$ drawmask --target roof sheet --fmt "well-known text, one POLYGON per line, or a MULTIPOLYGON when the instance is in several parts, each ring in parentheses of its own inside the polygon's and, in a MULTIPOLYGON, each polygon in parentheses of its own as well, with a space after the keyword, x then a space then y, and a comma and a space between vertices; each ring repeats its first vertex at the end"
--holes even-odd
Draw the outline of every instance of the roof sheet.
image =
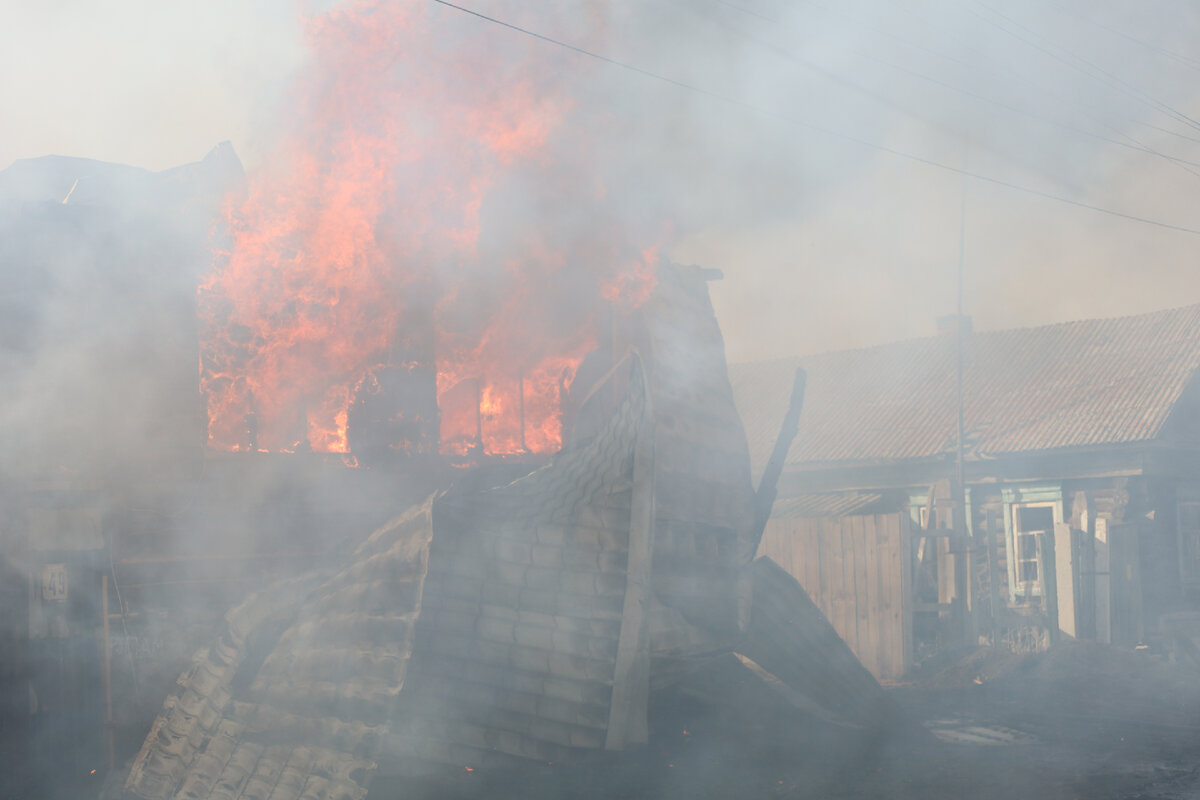
MULTIPOLYGON (((1200 305, 1120 318, 1080 321, 1030 328, 974 333, 964 337, 964 415, 968 455, 974 458, 1033 451, 1155 440, 1200 361, 1200 305)), ((954 451, 957 425, 955 335, 943 335, 871 347, 775 361, 730 365, 735 398, 747 431, 755 470, 760 472, 772 448, 788 401, 794 369, 801 365, 808 371, 807 392, 798 435, 788 455, 788 464, 809 466, 922 459, 954 451)))

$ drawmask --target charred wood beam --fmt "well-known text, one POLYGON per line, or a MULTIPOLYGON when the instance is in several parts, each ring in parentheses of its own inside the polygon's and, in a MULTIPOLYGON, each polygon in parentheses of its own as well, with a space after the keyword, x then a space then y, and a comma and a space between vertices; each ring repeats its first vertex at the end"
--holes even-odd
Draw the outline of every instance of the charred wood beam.
POLYGON ((754 499, 754 519, 751 540, 753 547, 751 552, 756 555, 778 492, 778 483, 784 467, 788 453, 797 434, 800 416, 803 406, 806 383, 806 371, 802 368, 797 368, 795 375, 790 402, 771 456, 767 463, 754 499))

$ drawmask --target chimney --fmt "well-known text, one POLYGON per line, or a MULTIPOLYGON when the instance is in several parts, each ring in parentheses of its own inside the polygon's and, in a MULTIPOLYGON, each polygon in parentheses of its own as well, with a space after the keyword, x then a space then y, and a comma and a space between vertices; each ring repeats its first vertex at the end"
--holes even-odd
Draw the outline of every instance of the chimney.
POLYGON ((972 322, 972 318, 968 315, 951 314, 937 318, 936 322, 937 326, 937 334, 941 336, 954 335, 960 331, 963 336, 971 335, 973 329, 972 322))

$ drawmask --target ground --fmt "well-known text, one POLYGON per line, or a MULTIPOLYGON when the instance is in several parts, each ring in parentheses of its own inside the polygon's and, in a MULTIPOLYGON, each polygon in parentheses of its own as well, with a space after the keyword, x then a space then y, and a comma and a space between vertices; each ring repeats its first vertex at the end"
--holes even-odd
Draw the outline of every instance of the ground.
POLYGON ((373 788, 372 797, 414 800, 461 798, 752 798, 934 800, 1035 798, 1042 800, 1169 800, 1200 797, 1200 673, 1147 652, 1070 642, 1045 653, 1021 657, 985 649, 956 655, 929 666, 910 682, 886 689, 905 721, 875 735, 803 719, 781 708, 731 709, 717 698, 710 702, 678 693, 664 693, 656 704, 652 744, 642 752, 592 758, 581 763, 539 765, 517 773, 489 774, 465 769, 425 782, 382 780, 373 788))
MULTIPOLYGON (((843 727, 809 717, 767 694, 736 690, 700 694, 671 689, 657 694, 653 708, 651 745, 628 753, 593 753, 571 763, 535 764, 513 772, 489 772, 464 765, 421 780, 380 777, 371 789, 370 800, 479 800, 497 798, 537 800, 713 800, 729 798, 793 798, 797 800, 958 800, 1015 800, 1177 800, 1200 797, 1200 669, 1171 662, 1149 651, 1072 642, 1026 657, 985 648, 945 656, 885 692, 897 713, 889 727, 874 730, 843 727)), ((79 781, 30 781, 21 791, 14 782, 0 781, 0 797, 95 798, 103 781, 115 789, 120 776, 96 774, 79 781)), ((10 777, 19 766, 6 756, 4 772, 10 777)))

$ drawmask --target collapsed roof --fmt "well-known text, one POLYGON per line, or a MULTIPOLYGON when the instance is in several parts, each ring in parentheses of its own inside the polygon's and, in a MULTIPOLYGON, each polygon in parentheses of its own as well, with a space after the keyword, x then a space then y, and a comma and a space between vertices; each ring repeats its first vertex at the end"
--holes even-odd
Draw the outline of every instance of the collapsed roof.
POLYGON ((526 759, 557 761, 582 748, 618 750, 647 741, 648 694, 737 649, 804 695, 812 709, 862 716, 879 707, 879 687, 786 572, 753 560, 753 496, 745 442, 725 371, 719 331, 700 272, 665 265, 654 295, 640 311, 635 349, 592 385, 575 411, 576 428, 585 432, 546 466, 506 485, 485 489, 451 487, 409 510, 373 534, 341 568, 276 584, 231 610, 219 639, 198 655, 147 736, 127 779, 125 796, 145 800, 216 798, 362 798, 376 770, 402 771, 414 764, 493 766, 526 759))

